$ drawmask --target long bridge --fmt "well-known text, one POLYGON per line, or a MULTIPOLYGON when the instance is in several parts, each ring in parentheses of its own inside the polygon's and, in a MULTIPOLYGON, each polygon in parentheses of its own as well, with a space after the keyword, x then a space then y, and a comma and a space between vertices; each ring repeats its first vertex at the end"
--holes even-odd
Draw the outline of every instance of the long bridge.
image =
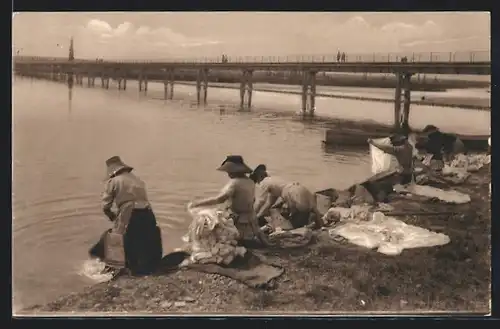
POLYGON ((159 80, 164 82, 165 90, 165 99, 173 99, 174 83, 187 74, 194 74, 196 78, 197 101, 207 103, 208 77, 212 74, 226 71, 240 72, 240 104, 243 109, 251 108, 254 72, 263 71, 283 72, 286 74, 298 76, 298 84, 302 84, 302 113, 306 116, 313 116, 315 107, 316 85, 316 77, 319 72, 370 73, 396 74, 396 79, 394 123, 396 128, 408 122, 411 97, 411 77, 416 74, 424 74, 491 75, 490 51, 458 53, 440 53, 436 52, 404 54, 372 54, 350 55, 344 61, 335 56, 294 56, 219 58, 173 59, 149 61, 125 60, 88 60, 72 58, 73 50, 71 45, 69 58, 59 58, 24 56, 13 56, 14 74, 48 79, 83 85, 83 78, 87 77, 88 86, 95 86, 95 78, 100 77, 102 87, 108 89, 110 79, 118 80, 118 89, 126 89, 127 79, 137 79, 139 83, 139 92, 147 92, 148 80, 159 80))

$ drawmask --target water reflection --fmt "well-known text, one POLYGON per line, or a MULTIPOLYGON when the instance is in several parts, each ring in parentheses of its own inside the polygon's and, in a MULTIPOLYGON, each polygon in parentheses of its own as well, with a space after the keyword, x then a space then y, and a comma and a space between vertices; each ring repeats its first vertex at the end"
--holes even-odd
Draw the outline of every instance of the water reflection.
POLYGON ((72 106, 73 92, 73 88, 72 84, 68 84, 68 111, 69 117, 71 120, 72 106))

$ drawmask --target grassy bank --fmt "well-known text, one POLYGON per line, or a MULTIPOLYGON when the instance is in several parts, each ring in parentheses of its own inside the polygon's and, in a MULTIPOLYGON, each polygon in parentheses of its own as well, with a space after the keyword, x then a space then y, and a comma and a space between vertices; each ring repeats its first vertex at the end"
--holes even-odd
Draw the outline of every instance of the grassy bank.
POLYGON ((284 250, 269 250, 264 253, 274 262, 284 267, 285 273, 274 282, 274 289, 266 290, 252 289, 228 278, 185 270, 162 276, 153 276, 138 278, 122 277, 113 282, 95 285, 82 292, 62 297, 49 304, 30 308, 20 313, 47 312, 69 313, 74 312, 141 312, 162 314, 173 313, 255 313, 259 312, 280 313, 320 312, 324 313, 367 312, 406 312, 431 311, 488 312, 490 296, 490 200, 488 194, 488 186, 491 176, 489 167, 484 167, 464 184, 456 189, 471 194, 472 202, 466 205, 450 206, 434 203, 419 204, 410 202, 395 203, 399 208, 438 211, 457 211, 457 215, 418 217, 410 216, 402 218, 405 222, 446 234, 452 239, 450 243, 442 247, 424 248, 405 250, 400 256, 385 256, 376 252, 327 238, 325 231, 317 232, 316 237, 317 242, 305 248, 284 250))

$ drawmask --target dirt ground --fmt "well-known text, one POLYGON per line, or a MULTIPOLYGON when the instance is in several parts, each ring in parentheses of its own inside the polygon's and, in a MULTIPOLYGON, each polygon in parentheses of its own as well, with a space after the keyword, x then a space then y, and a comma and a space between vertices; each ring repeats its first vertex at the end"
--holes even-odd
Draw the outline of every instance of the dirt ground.
POLYGON ((398 202, 408 209, 443 211, 456 211, 457 215, 417 217, 405 217, 404 222, 447 234, 452 239, 450 243, 442 247, 424 248, 405 250, 400 256, 388 256, 343 242, 338 242, 322 237, 326 232, 320 233, 316 242, 305 248, 284 250, 269 250, 264 253, 274 262, 284 267, 285 273, 273 282, 273 289, 266 290, 252 289, 226 277, 185 270, 162 276, 151 276, 139 278, 122 277, 112 282, 95 285, 82 292, 62 297, 46 305, 33 307, 21 313, 45 313, 78 314, 90 312, 171 314, 188 313, 246 314, 251 313, 291 313, 296 314, 313 312, 327 314, 370 312, 397 312, 408 313, 449 311, 485 314, 489 312, 490 290, 490 202, 489 193, 490 169, 486 167, 470 177, 467 183, 454 189, 469 193, 472 199, 470 205, 448 206, 436 203, 418 203, 398 202))

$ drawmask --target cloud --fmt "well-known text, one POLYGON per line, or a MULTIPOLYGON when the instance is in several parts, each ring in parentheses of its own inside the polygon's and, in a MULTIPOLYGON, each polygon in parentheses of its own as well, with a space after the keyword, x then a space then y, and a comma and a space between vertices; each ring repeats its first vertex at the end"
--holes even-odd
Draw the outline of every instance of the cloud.
POLYGON ((136 28, 131 22, 124 22, 113 28, 108 22, 97 19, 90 19, 82 30, 82 36, 87 44, 93 43, 99 46, 94 52, 102 54, 96 56, 106 56, 127 57, 131 57, 149 52, 151 57, 158 53, 163 57, 168 49, 168 55, 183 55, 186 48, 210 46, 220 44, 220 41, 199 37, 191 37, 175 31, 167 27, 153 28, 146 26, 140 26, 136 28))
POLYGON ((486 55, 488 54, 491 47, 491 37, 479 36, 467 36, 469 37, 457 38, 452 38, 429 40, 416 40, 403 43, 402 47, 416 51, 420 51, 423 49, 432 49, 432 51, 441 52, 466 52, 470 51, 475 52, 482 52, 486 55))
POLYGON ((373 25, 362 16, 358 14, 341 23, 333 25, 325 30, 324 26, 321 31, 315 30, 310 32, 309 39, 313 40, 317 39, 317 47, 325 49, 330 48, 334 48, 334 50, 341 49, 352 53, 395 52, 399 52, 407 50, 402 44, 418 40, 434 40, 443 38, 443 31, 439 25, 430 20, 427 21, 422 24, 411 24, 407 22, 399 21, 394 21, 388 22, 380 26, 373 25), (326 47, 319 44, 321 41, 326 47), (317 35, 321 36, 319 39, 317 35))
POLYGON ((192 47, 197 47, 207 45, 213 45, 221 43, 215 40, 210 40, 203 38, 189 37, 180 33, 176 32, 169 28, 163 27, 155 29, 152 29, 146 26, 141 26, 135 31, 135 35, 142 38, 146 38, 152 40, 157 40, 157 43, 167 46, 192 47))
POLYGON ((113 29, 107 22, 100 20, 96 19, 93 19, 88 22, 86 26, 89 30, 98 34, 103 33, 109 33, 113 31, 113 29))

